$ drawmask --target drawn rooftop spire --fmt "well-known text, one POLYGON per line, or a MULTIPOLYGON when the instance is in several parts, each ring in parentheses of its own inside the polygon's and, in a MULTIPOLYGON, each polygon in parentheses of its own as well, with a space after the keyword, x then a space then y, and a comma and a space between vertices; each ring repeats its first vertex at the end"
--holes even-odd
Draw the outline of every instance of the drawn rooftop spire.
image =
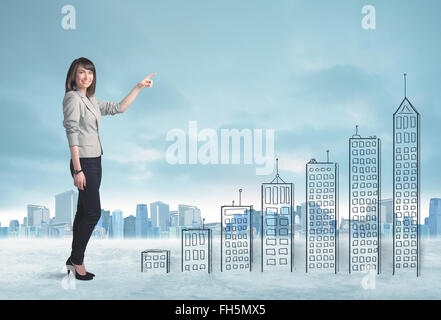
POLYGON ((404 73, 404 96, 403 100, 395 112, 394 115, 409 115, 414 114, 419 115, 419 113, 410 101, 408 100, 407 95, 407 73, 404 73))
POLYGON ((404 98, 406 98, 406 94, 407 88, 406 79, 407 73, 404 73, 404 98))
POLYGON ((358 132, 358 125, 356 125, 356 132, 353 136, 352 134, 352 138, 361 138, 361 137, 358 132))
POLYGON ((283 182, 281 183, 285 183, 285 182, 280 176, 278 170, 278 158, 276 158, 276 174, 275 178, 270 182, 273 183, 276 179, 276 183, 279 183, 279 179, 283 182))

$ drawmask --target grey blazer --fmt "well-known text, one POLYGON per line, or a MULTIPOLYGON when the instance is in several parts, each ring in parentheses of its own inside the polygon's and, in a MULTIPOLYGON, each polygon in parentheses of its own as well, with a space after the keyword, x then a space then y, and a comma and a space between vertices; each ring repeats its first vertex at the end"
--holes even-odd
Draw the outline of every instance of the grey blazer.
POLYGON ((121 113, 120 108, 120 104, 116 102, 104 102, 99 100, 93 95, 90 99, 80 90, 74 90, 66 93, 63 100, 63 108, 64 118, 63 125, 65 128, 69 146, 79 146, 79 158, 88 158, 101 156, 103 152, 99 135, 99 128, 101 116, 110 115, 114 115, 117 113, 121 113))

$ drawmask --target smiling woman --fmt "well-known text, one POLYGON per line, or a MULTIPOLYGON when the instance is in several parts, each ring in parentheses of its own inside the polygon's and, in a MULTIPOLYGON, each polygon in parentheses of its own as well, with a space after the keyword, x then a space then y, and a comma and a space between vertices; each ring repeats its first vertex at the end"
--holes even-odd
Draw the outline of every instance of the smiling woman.
POLYGON ((137 84, 121 102, 106 102, 98 100, 95 96, 96 80, 96 70, 94 64, 88 59, 82 57, 73 61, 67 73, 65 88, 66 90, 63 105, 64 120, 63 124, 65 128, 71 154, 70 167, 71 174, 74 180, 74 184, 79 190, 77 209, 73 225, 73 235, 71 256, 67 259, 68 275, 71 270, 79 280, 93 280, 94 274, 87 272, 83 262, 86 247, 94 228, 101 216, 101 207, 99 191, 102 176, 101 159, 103 151, 99 134, 99 127, 102 116, 123 113, 132 103, 142 88, 152 87, 153 81, 149 78, 157 74, 151 74, 137 84))

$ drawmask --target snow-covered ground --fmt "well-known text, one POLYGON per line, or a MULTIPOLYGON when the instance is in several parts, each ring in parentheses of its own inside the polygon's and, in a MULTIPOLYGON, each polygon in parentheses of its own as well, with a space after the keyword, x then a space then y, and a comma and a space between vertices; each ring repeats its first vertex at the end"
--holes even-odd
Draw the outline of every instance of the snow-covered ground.
POLYGON ((204 299, 441 299, 441 240, 423 240, 421 246, 421 277, 403 274, 392 276, 391 242, 382 241, 382 272, 371 285, 371 289, 363 289, 362 280, 366 274, 348 274, 348 254, 347 239, 340 240, 340 270, 338 274, 305 274, 305 245, 303 240, 295 240, 295 268, 293 272, 260 272, 260 244, 257 239, 254 243, 254 271, 237 274, 220 273, 220 244, 218 239, 213 240, 213 270, 212 274, 198 273, 181 273, 180 241, 176 240, 105 240, 91 239, 86 253, 85 262, 88 270, 97 275, 93 281, 75 281, 75 288, 70 287, 65 275, 64 263, 70 253, 71 239, 23 240, 0 240, 0 299, 204 299), (140 254, 142 250, 156 248, 171 250, 171 273, 153 275, 141 272, 140 254))

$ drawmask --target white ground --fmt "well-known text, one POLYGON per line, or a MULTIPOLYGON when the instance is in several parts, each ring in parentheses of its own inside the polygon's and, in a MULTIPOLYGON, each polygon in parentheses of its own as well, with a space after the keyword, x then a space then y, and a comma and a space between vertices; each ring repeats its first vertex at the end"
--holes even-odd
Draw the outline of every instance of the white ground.
POLYGON ((340 246, 340 270, 339 274, 305 274, 305 248, 303 240, 295 240, 295 269, 292 273, 286 272, 260 272, 260 244, 258 240, 254 241, 255 250, 253 271, 240 274, 220 273, 220 245, 216 238, 213 243, 213 270, 212 274, 190 273, 180 273, 180 244, 178 240, 171 241, 133 240, 105 240, 91 239, 86 254, 85 262, 88 270, 97 275, 93 281, 74 281, 75 288, 69 287, 69 281, 63 280, 66 274, 64 264, 70 253, 71 239, 55 240, 0 240, 0 299, 203 299, 441 299, 441 240, 423 240, 421 246, 421 277, 407 274, 392 276, 391 242, 383 241, 382 252, 382 272, 375 280, 375 289, 365 290, 362 285, 363 274, 348 274, 348 259, 347 240, 342 239, 340 246), (171 249, 171 270, 170 274, 151 275, 140 271, 140 251, 154 248, 171 249))

